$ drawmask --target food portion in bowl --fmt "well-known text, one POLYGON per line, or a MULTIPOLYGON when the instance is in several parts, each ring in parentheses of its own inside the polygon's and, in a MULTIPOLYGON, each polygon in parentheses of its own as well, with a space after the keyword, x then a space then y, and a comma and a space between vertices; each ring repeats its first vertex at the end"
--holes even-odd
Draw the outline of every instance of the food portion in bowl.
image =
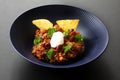
POLYGON ((71 19, 61 20, 57 20, 55 25, 53 27, 53 22, 52 24, 49 20, 45 19, 35 19, 37 20, 33 20, 32 22, 37 28, 38 26, 38 28, 35 33, 35 36, 33 42, 34 44, 32 50, 32 54, 38 58, 38 59, 43 61, 47 61, 51 63, 56 62, 64 62, 69 60, 70 59, 77 57, 77 56, 82 54, 84 50, 84 39, 83 35, 79 34, 81 33, 76 31, 76 30, 80 20, 78 19, 71 19))

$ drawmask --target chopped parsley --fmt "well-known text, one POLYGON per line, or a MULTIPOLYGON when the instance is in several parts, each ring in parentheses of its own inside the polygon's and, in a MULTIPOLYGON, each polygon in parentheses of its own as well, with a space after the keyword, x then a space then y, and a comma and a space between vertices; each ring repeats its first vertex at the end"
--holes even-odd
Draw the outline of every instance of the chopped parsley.
POLYGON ((82 35, 78 34, 76 35, 75 36, 75 42, 83 42, 84 41, 84 37, 82 35))
POLYGON ((71 44, 69 44, 63 47, 64 51, 64 55, 65 54, 69 51, 70 51, 73 45, 71 44))
POLYGON ((54 32, 56 32, 58 31, 54 28, 49 28, 47 34, 48 32, 48 36, 51 38, 54 32))
POLYGON ((67 32, 64 32, 64 37, 67 38, 69 37, 70 30, 69 28, 67 32))
POLYGON ((36 37, 33 42, 35 46, 36 45, 37 45, 43 41, 41 37, 39 36, 40 37, 36 37))
POLYGON ((47 58, 50 59, 51 59, 54 53, 54 51, 55 50, 51 49, 47 51, 46 54, 47 58))

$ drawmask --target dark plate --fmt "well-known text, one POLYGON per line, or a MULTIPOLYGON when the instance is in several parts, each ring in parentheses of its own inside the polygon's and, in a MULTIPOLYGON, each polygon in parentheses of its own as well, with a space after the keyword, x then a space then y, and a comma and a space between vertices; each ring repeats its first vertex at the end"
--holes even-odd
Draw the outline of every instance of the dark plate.
POLYGON ((19 54, 26 59, 31 62, 37 64, 41 66, 47 67, 58 68, 68 68, 73 67, 80 66, 87 63, 92 61, 102 54, 106 47, 108 43, 108 32, 104 24, 95 16, 89 12, 85 10, 71 6, 63 5, 46 5, 48 6, 43 6, 32 9, 24 13, 17 18, 13 24, 10 30, 10 39, 12 44, 14 48, 17 52, 19 54), (77 57, 76 59, 68 61, 68 62, 61 64, 53 64, 45 62, 39 60, 35 57, 32 55, 31 50, 32 52, 33 40, 35 31, 37 28, 32 24, 32 20, 37 19, 39 18, 45 18, 49 20, 55 24, 55 21, 61 19, 80 19, 80 23, 77 30, 81 32, 81 34, 85 36, 86 40, 85 41, 85 47, 84 56, 82 57, 77 57))

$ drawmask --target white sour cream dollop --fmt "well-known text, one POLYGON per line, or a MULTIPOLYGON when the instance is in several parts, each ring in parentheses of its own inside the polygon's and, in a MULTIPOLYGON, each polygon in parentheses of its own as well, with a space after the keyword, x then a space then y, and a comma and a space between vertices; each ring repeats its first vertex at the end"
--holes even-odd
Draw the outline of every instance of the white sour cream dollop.
POLYGON ((50 44, 52 48, 53 47, 54 48, 60 45, 64 44, 64 36, 62 32, 58 31, 59 32, 54 32, 51 38, 50 44))

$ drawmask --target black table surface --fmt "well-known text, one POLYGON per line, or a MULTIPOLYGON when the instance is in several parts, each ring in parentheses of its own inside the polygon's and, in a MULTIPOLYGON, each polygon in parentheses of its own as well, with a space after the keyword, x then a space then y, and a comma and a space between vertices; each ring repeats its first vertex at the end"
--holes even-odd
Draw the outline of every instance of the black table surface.
POLYGON ((74 80, 120 80, 120 34, 120 0, 0 0, 0 80, 67 80, 65 79, 74 80), (94 61, 90 63, 80 67, 65 69, 54 69, 42 67, 31 63, 24 59, 15 52, 10 43, 9 36, 9 31, 12 24, 16 18, 24 12, 32 8, 44 5, 48 5, 49 4, 62 4, 74 6, 85 9, 86 10, 94 14, 101 19, 106 26, 108 30, 109 34, 109 42, 107 47, 103 54, 98 58, 94 61))

